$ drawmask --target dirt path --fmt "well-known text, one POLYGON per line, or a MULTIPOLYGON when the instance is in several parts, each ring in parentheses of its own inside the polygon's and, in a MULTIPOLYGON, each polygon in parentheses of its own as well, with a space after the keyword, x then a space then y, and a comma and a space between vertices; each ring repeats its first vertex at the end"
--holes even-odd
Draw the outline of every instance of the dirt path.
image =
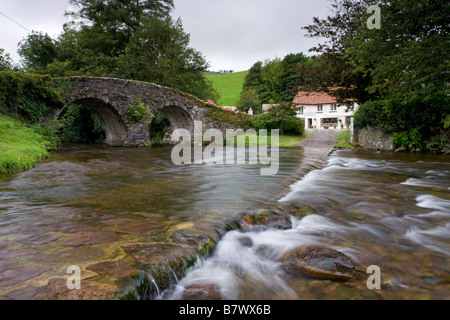
POLYGON ((341 132, 337 130, 320 130, 316 129, 309 132, 309 136, 299 143, 298 145, 306 148, 314 147, 312 148, 333 148, 336 141, 336 135, 341 132))

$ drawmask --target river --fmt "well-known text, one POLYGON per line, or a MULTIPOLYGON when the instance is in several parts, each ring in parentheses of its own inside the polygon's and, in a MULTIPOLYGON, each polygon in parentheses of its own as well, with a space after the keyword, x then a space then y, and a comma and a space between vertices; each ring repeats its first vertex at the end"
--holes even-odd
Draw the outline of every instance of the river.
POLYGON ((32 170, 0 179, 0 296, 9 299, 47 299, 70 298, 72 293, 63 294, 68 265, 80 266, 84 295, 74 297, 88 299, 111 298, 118 285, 117 279, 136 273, 145 263, 155 262, 148 244, 185 250, 189 245, 196 248, 200 233, 212 234, 214 225, 231 218, 248 209, 262 207, 291 213, 294 207, 297 213, 290 215, 293 228, 282 230, 271 228, 248 232, 236 230, 225 234, 210 257, 198 260, 183 278, 177 278, 167 290, 159 292, 157 299, 181 299, 186 288, 194 284, 209 284, 217 288, 220 298, 228 299, 450 299, 449 285, 450 225, 450 160, 448 156, 362 152, 358 151, 336 151, 331 154, 324 168, 311 169, 306 176, 293 181, 305 156, 302 148, 280 149, 280 172, 274 176, 260 176, 260 165, 202 165, 174 166, 170 157, 171 147, 144 148, 110 148, 102 146, 67 145, 32 170), (282 272, 280 257, 291 249, 304 244, 319 244, 341 251, 352 259, 359 273, 356 280, 344 283, 303 277, 293 277, 282 272), (368 290, 366 269, 372 264, 380 267, 382 278, 382 290, 368 290))
POLYGON ((255 207, 286 187, 286 180, 296 172, 303 152, 300 148, 280 149, 280 166, 277 176, 261 176, 261 165, 174 165, 171 158, 172 147, 134 148, 111 148, 104 146, 66 145, 51 154, 48 159, 29 171, 0 178, 0 296, 15 299, 47 299, 72 298, 63 281, 54 280, 67 278, 66 268, 73 265, 80 267, 82 279, 93 279, 92 283, 85 281, 85 293, 78 298, 112 298, 112 294, 96 296, 93 292, 114 292, 117 286, 116 280, 142 269, 141 264, 153 263, 155 259, 150 254, 142 256, 138 250, 140 244, 154 244, 154 249, 167 248, 161 255, 194 249, 207 237, 217 237, 214 227, 219 222, 228 220, 247 208, 255 207), (111 263, 117 263, 114 268, 111 272, 111 263), (103 268, 99 263, 110 264, 103 268), (61 295, 58 291, 67 292, 61 295))
POLYGON ((450 299, 450 159, 444 156, 363 152, 359 151, 338 151, 330 155, 326 168, 311 171, 299 181, 291 185, 291 190, 272 206, 281 209, 294 206, 301 209, 302 217, 292 217, 292 228, 287 230, 270 229, 254 232, 233 231, 228 233, 218 245, 213 256, 198 263, 182 281, 162 294, 160 299, 181 299, 188 292, 190 297, 198 284, 208 287, 215 295, 227 299, 309 299, 450 299), (344 283, 303 277, 292 277, 282 270, 280 259, 288 251, 302 245, 321 245, 338 250, 350 257, 356 266, 357 275, 356 280, 344 283), (381 274, 381 289, 369 289, 367 283, 372 273, 367 270, 369 266, 377 266, 381 274))

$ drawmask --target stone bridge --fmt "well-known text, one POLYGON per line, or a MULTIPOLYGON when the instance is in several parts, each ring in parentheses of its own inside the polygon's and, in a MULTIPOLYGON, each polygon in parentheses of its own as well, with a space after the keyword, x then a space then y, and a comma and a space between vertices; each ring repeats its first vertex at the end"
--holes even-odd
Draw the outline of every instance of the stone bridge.
POLYGON ((169 120, 173 129, 183 128, 193 133, 194 127, 194 121, 202 121, 205 129, 216 128, 223 131, 227 129, 237 129, 241 126, 227 122, 221 121, 214 117, 221 109, 189 95, 167 87, 145 82, 111 78, 89 77, 72 77, 68 78, 61 78, 59 82, 64 92, 64 106, 53 115, 57 118, 70 104, 74 103, 87 106, 96 111, 104 123, 107 144, 111 146, 145 146, 150 139, 150 127, 151 121, 156 113, 161 112, 165 114, 169 120), (135 105, 137 101, 149 108, 149 117, 143 121, 134 121, 130 119, 129 114, 130 107, 135 105))

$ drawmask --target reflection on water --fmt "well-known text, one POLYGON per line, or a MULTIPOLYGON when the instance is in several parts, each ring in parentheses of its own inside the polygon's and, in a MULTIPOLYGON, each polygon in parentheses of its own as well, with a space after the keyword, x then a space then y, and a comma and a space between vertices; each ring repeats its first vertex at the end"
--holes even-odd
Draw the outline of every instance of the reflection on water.
POLYGON ((346 151, 340 151, 331 155, 326 168, 310 172, 300 181, 293 184, 289 193, 279 200, 278 207, 296 205, 308 213, 305 217, 292 217, 293 228, 288 230, 268 230, 257 232, 232 231, 220 242, 213 256, 201 262, 178 284, 164 293, 160 298, 169 299, 181 299, 187 287, 198 284, 214 284, 219 287, 221 296, 228 299, 450 299, 450 159, 444 156, 395 154, 381 154, 346 151), (352 258, 359 273, 355 281, 343 283, 307 278, 295 278, 285 274, 281 268, 280 258, 291 249, 306 244, 327 246, 340 251, 352 258), (380 266, 382 274, 382 290, 369 290, 366 285, 367 268, 372 265, 380 266))
POLYGON ((23 200, 46 203, 50 206, 60 205, 78 208, 89 207, 100 209, 139 211, 143 210, 166 215, 197 219, 199 215, 211 215, 228 216, 246 208, 261 203, 283 187, 283 178, 287 177, 295 171, 302 151, 298 149, 281 149, 281 168, 277 176, 260 176, 260 165, 202 165, 174 166, 170 158, 171 148, 132 149, 92 148, 69 147, 52 154, 48 161, 31 170, 0 180, 0 184, 3 208, 7 206, 6 201, 19 201, 23 200))

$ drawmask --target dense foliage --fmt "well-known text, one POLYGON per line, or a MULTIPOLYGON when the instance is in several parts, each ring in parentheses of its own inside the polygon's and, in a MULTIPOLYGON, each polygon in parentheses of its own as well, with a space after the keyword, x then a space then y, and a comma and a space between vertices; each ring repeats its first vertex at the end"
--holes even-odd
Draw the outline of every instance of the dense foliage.
POLYGON ((6 51, 0 47, 0 71, 4 71, 11 70, 12 68, 12 61, 9 54, 4 52, 6 51))
POLYGON ((236 106, 239 110, 243 112, 248 113, 248 112, 251 107, 255 115, 261 113, 261 100, 258 93, 255 88, 249 87, 243 90, 240 95, 240 99, 236 102, 236 106))
POLYGON ((19 53, 23 59, 24 67, 29 71, 56 76, 78 75, 107 76, 152 82, 192 94, 201 99, 216 99, 217 93, 203 74, 209 67, 202 54, 189 46, 190 35, 184 32, 181 20, 173 21, 170 15, 173 5, 173 0, 146 0, 142 1, 124 0, 99 1, 93 0, 71 0, 70 3, 77 6, 80 10, 66 13, 74 20, 64 26, 64 31, 57 39, 53 39, 46 34, 35 32, 28 35, 20 44, 19 53))
POLYGON ((87 143, 105 143, 105 131, 104 124, 99 115, 86 106, 73 104, 68 107, 60 117, 61 127, 59 130, 60 134, 60 139, 64 142, 87 143))
POLYGON ((270 110, 266 113, 261 114, 255 117, 251 121, 253 128, 258 130, 261 129, 265 129, 269 130, 274 129, 280 129, 280 134, 293 135, 302 135, 304 131, 304 123, 301 119, 296 116, 297 114, 295 109, 291 103, 282 103, 269 109, 270 110))
POLYGON ((15 117, 30 123, 36 123, 42 120, 46 117, 50 115, 53 110, 62 107, 62 103, 59 91, 53 87, 54 80, 47 76, 33 74, 14 71, 4 71, 0 73, 0 113, 15 117))
POLYGON ((332 92, 342 102, 354 99, 362 106, 356 115, 356 125, 360 127, 371 125, 393 134, 397 145, 413 149, 423 149, 433 141, 448 141, 448 130, 445 132, 444 121, 450 112, 449 91, 449 33, 448 14, 450 7, 449 1, 433 0, 420 0, 411 2, 407 0, 387 1, 361 0, 332 0, 333 14, 325 19, 314 18, 314 24, 304 27, 310 37, 325 38, 325 42, 312 49, 322 55, 316 59, 316 66, 310 69, 309 86, 315 89, 324 90, 329 87, 338 86, 343 89, 332 92), (371 14, 367 12, 368 6, 377 4, 381 11, 381 28, 368 28, 367 22, 371 14))
POLYGON ((301 81, 305 76, 299 71, 299 67, 303 65, 308 64, 310 59, 306 57, 302 52, 297 54, 288 54, 282 59, 276 58, 271 60, 269 59, 263 62, 259 61, 254 64, 250 69, 243 86, 243 92, 251 88, 257 91, 258 96, 262 103, 274 103, 292 101, 297 92, 297 83, 301 81))

